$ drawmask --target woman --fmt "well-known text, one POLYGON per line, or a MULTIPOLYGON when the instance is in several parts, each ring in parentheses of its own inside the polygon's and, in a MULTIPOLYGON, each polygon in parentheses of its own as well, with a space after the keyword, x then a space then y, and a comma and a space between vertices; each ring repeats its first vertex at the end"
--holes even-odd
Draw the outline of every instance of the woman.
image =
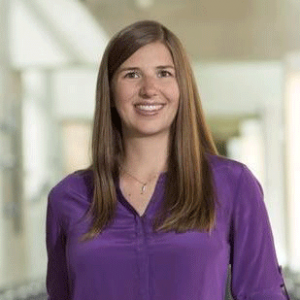
POLYGON ((274 244, 260 184, 245 165, 218 155, 205 121, 192 71, 185 52, 178 38, 161 24, 151 21, 141 21, 127 27, 114 36, 108 45, 102 59, 98 76, 92 147, 92 164, 88 169, 78 171, 66 177, 52 189, 49 195, 47 218, 47 240, 48 260, 47 281, 48 299, 131 300, 224 300, 228 265, 232 264, 231 289, 234 299, 277 300, 288 299, 274 248, 274 244))

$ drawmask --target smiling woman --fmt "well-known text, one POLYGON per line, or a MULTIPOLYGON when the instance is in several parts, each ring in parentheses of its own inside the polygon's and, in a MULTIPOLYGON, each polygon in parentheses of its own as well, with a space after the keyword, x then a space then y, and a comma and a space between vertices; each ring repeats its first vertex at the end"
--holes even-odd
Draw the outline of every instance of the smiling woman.
POLYGON ((114 104, 121 120, 123 138, 127 139, 134 136, 153 135, 160 135, 159 140, 165 139, 165 143, 168 142, 171 125, 174 119, 178 109, 179 97, 179 89, 176 77, 175 67, 169 50, 162 42, 155 42, 146 45, 140 48, 121 65, 114 75, 112 81, 112 92, 114 104))
POLYGON ((111 39, 102 59, 98 75, 92 146, 92 163, 89 168, 72 173, 58 183, 50 192, 47 213, 47 245, 48 255, 47 288, 50 300, 70 299, 77 300, 224 300, 227 270, 230 263, 232 272, 230 286, 234 299, 273 300, 288 300, 280 267, 277 261, 272 234, 260 184, 244 164, 219 156, 206 123, 190 63, 178 38, 164 26, 154 21, 141 21, 124 28, 111 39))

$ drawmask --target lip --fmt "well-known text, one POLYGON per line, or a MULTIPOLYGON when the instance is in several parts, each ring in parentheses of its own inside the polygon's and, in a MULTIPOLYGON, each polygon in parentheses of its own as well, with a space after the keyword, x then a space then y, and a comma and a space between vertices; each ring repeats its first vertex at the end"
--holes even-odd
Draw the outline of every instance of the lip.
POLYGON ((143 103, 138 103, 134 105, 135 109, 137 113, 142 115, 145 116, 150 116, 158 114, 164 107, 166 105, 162 103, 147 103, 141 102, 143 103), (162 106, 157 109, 153 110, 148 110, 150 111, 139 109, 138 105, 149 106, 162 106))
POLYGON ((141 105, 150 105, 148 106, 155 105, 165 105, 165 103, 155 102, 150 103, 152 102, 137 102, 139 103, 135 103, 134 106, 141 105))

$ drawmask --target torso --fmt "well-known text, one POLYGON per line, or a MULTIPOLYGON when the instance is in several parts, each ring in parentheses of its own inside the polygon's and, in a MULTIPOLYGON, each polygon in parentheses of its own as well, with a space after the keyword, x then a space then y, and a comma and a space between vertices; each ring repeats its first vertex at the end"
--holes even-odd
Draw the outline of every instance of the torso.
POLYGON ((141 190, 142 184, 126 176, 127 177, 120 177, 119 183, 119 187, 123 195, 140 216, 142 216, 146 210, 154 192, 158 178, 159 177, 157 177, 147 184, 143 194, 141 194, 141 190))

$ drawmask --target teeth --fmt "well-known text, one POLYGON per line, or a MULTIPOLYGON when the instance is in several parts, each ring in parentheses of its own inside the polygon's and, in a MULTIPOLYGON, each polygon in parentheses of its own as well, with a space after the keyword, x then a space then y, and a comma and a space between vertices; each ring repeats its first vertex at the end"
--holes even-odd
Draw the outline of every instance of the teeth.
POLYGON ((157 110, 163 107, 163 105, 161 104, 157 105, 136 105, 136 107, 137 107, 141 110, 150 111, 157 110))

